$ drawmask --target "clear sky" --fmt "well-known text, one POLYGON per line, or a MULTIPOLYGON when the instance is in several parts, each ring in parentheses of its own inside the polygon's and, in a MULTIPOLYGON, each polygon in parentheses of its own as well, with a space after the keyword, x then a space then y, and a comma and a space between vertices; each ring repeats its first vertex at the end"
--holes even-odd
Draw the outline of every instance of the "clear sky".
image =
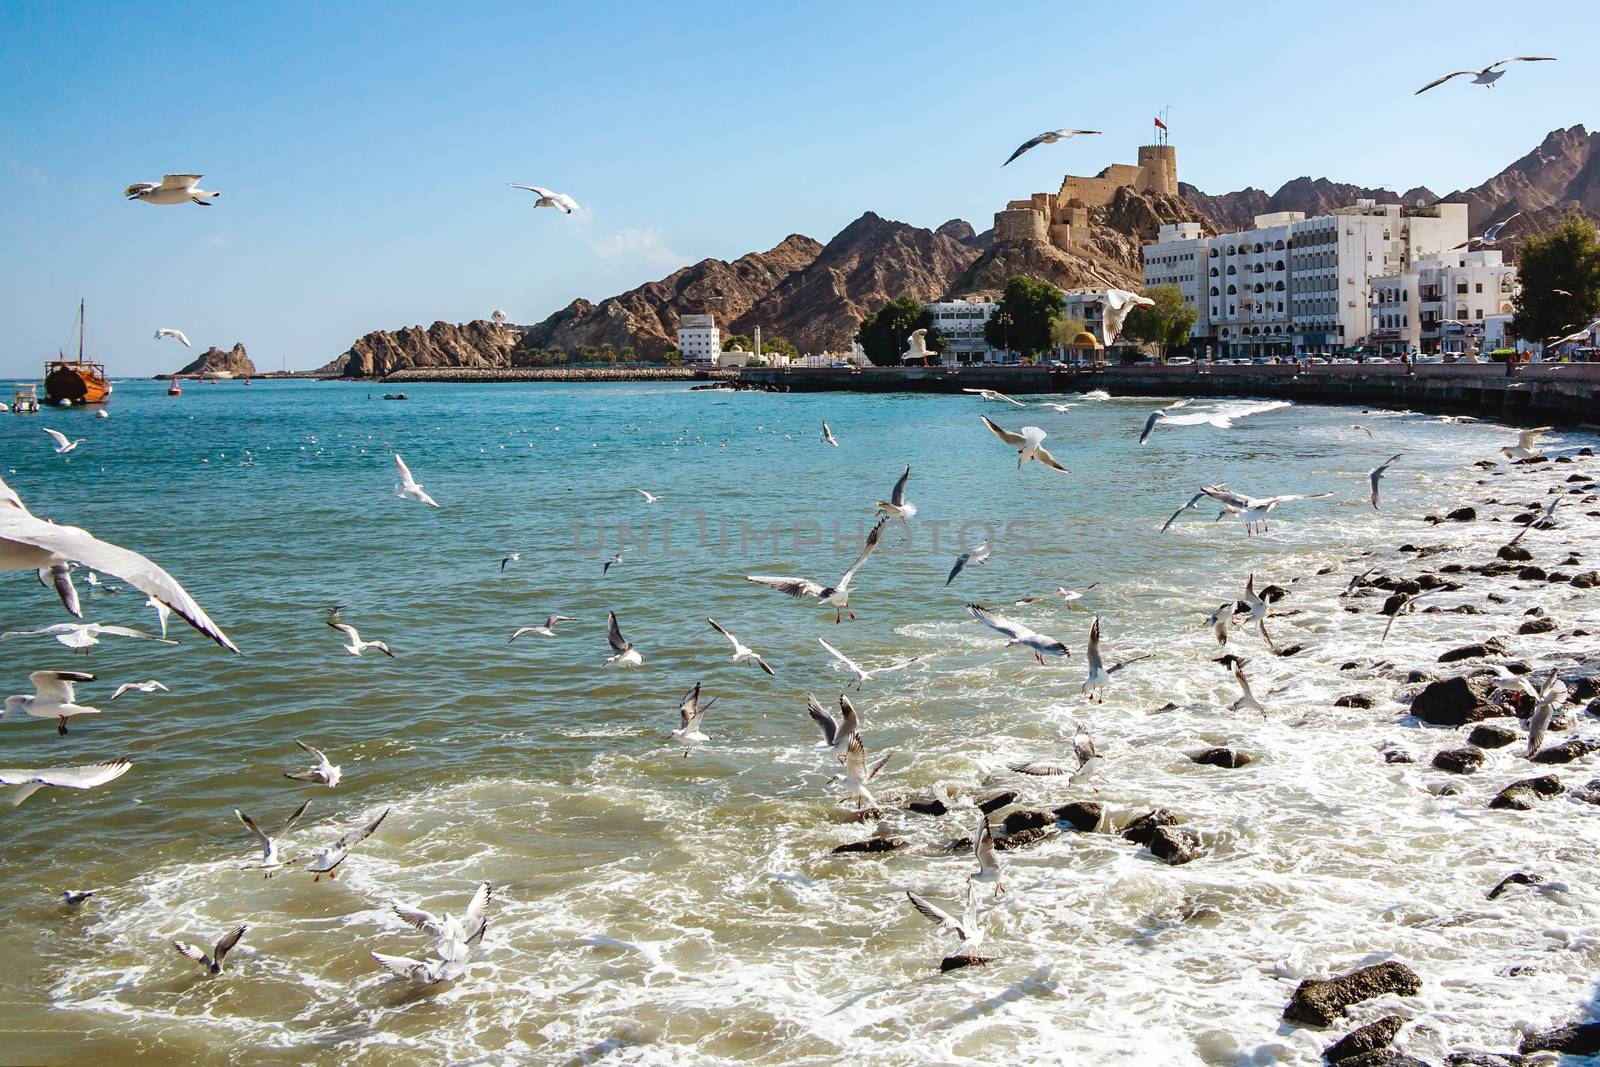
POLYGON ((534 322, 579 296, 596 301, 703 257, 735 258, 800 231, 824 241, 865 210, 927 227, 961 216, 983 230, 1002 202, 1133 157, 1166 106, 1182 179, 1213 193, 1305 176, 1445 192, 1482 182, 1557 127, 1600 124, 1599 6, 1592 3, 1345 3, 1306 10, 1279 5, 1012 3, 618 3, 177 5, 0 1, 0 314, 7 326, 0 376, 37 378, 43 358, 69 343, 78 297, 89 300, 92 345, 115 376, 175 369, 190 352, 151 337, 159 325, 184 329, 199 348, 243 341, 260 368, 320 366, 368 330, 480 318, 503 306, 516 322, 534 322), (223 195, 212 208, 125 203, 122 188, 169 172, 200 172, 223 195), (1434 75, 1515 54, 1550 54, 1561 62, 1518 65, 1491 91, 1458 80, 1417 98, 1412 92, 1434 75), (1105 134, 1042 147, 1001 170, 1012 148, 1041 129, 1070 124, 1105 134), (586 209, 572 218, 533 206, 508 180, 569 191, 586 209))

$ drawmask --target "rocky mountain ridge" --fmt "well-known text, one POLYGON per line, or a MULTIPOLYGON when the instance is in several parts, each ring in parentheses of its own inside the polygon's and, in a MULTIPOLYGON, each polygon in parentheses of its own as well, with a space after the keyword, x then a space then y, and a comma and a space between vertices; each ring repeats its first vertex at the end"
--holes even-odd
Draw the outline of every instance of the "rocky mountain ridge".
POLYGON ((214 374, 224 374, 239 377, 254 376, 257 371, 242 342, 237 342, 230 350, 223 350, 212 345, 198 357, 175 372, 173 376, 184 376, 214 374))

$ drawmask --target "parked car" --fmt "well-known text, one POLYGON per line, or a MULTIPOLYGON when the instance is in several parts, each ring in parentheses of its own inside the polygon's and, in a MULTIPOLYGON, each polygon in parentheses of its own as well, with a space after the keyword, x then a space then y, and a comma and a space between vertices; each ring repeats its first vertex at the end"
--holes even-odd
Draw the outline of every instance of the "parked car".
POLYGON ((1188 366, 1193 364, 1193 359, 1188 357, 1175 357, 1167 360, 1168 366, 1188 366))

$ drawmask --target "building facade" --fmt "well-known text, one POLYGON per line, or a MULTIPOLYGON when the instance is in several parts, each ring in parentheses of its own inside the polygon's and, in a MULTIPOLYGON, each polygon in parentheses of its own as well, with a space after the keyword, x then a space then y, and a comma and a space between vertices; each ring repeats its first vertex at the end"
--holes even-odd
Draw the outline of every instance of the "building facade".
POLYGON ((1426 354, 1459 354, 1475 347, 1500 347, 1504 342, 1503 318, 1512 314, 1517 285, 1515 268, 1504 263, 1500 250, 1487 249, 1469 252, 1453 250, 1413 262, 1411 269, 1380 276, 1372 279, 1369 340, 1385 354, 1414 351, 1426 354))
POLYGON ((1066 175, 1056 193, 1036 193, 1024 199, 1009 201, 1006 208, 994 215, 994 234, 998 241, 1044 240, 1061 249, 1084 244, 1090 238, 1089 209, 1109 205, 1119 188, 1128 187, 1137 192, 1177 195, 1179 190, 1175 147, 1167 143, 1139 147, 1137 165, 1112 164, 1093 177, 1066 175))
POLYGON ((677 346, 687 362, 717 363, 722 352, 720 331, 712 314, 680 314, 677 332, 677 346))
POLYGON ((1200 223, 1187 222, 1160 226, 1156 243, 1143 248, 1143 275, 1145 288, 1161 285, 1176 285, 1182 294, 1184 304, 1196 311, 1196 319, 1191 331, 1191 338, 1206 338, 1211 335, 1208 266, 1209 241, 1200 223))
POLYGON ((934 328, 938 329, 946 341, 946 349, 942 355, 942 362, 949 364, 966 364, 1003 362, 1007 354, 988 345, 984 335, 985 325, 998 307, 997 303, 987 301, 958 299, 954 300, 925 303, 924 308, 929 314, 934 328))

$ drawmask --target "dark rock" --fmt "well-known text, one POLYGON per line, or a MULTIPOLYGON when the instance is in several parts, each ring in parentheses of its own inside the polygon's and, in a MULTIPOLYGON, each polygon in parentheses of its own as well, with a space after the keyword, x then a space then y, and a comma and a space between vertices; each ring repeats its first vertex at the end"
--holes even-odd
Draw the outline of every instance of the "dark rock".
POLYGON ((1164 705, 1156 710, 1158 713, 1167 712, 1178 709, 1179 706, 1174 702, 1169 701, 1164 705))
POLYGON ((1457 522, 1468 522, 1475 521, 1477 517, 1475 508, 1468 506, 1463 506, 1447 513, 1444 518, 1448 521, 1457 522))
POLYGON ((1548 577, 1548 573, 1541 567, 1531 564, 1520 569, 1517 574, 1518 579, 1524 581, 1529 581, 1544 580, 1548 577))
POLYGON ((1439 680, 1439 676, 1435 673, 1427 670, 1414 668, 1407 672, 1404 679, 1407 684, 1421 684, 1430 683, 1439 680))
POLYGON ((1486 757, 1480 749, 1468 746, 1460 748, 1445 750, 1436 753, 1431 762, 1434 767, 1451 773, 1470 774, 1478 770, 1484 762, 1486 757))
POLYGON ((1296 655, 1305 650, 1307 646, 1303 644, 1293 644, 1277 650, 1277 655, 1281 657, 1290 657, 1296 655))
POLYGON ((830 852, 835 855, 852 853, 881 854, 896 851, 905 847, 907 843, 904 838, 894 837, 875 837, 860 841, 848 843, 838 846, 830 852))
POLYGON ((1593 448, 1589 446, 1582 446, 1577 453, 1578 456, 1587 457, 1596 455, 1593 448))
POLYGON ((1054 815, 1077 831, 1088 832, 1095 830, 1099 825, 1103 812, 1102 804, 1090 801, 1075 801, 1054 809, 1054 815))
POLYGON ((1183 865, 1199 857, 1202 853, 1199 837, 1191 831, 1182 828, 1169 826, 1157 826, 1154 831, 1149 842, 1149 846, 1152 853, 1169 865, 1183 865))
POLYGON ((1362 666, 1361 661, 1347 661, 1340 665, 1338 669, 1341 671, 1346 671, 1356 669, 1362 666))
POLYGON ((1008 851, 1026 847, 1053 836, 1057 833, 1052 821, 1052 825, 1035 827, 1018 832, 1005 834, 996 839, 995 846, 998 851, 1008 851))
POLYGON ((1389 961, 1326 980, 1307 979, 1299 984, 1284 1011, 1283 1018, 1292 1023, 1320 1027, 1332 1025, 1349 1006, 1386 994, 1412 996, 1421 991, 1422 983, 1420 977, 1403 963, 1389 961))
POLYGON ((1518 871, 1507 876, 1501 880, 1490 890, 1486 894, 1487 900, 1495 900, 1505 893, 1513 885, 1536 885, 1544 883, 1544 878, 1539 875, 1518 871))
POLYGON ((1458 574, 1463 573, 1467 570, 1464 565, 1459 563, 1452 563, 1441 566, 1439 569, 1441 574, 1458 574))
POLYGON ((1390 749, 1383 752, 1383 756, 1386 763, 1393 764, 1409 764, 1415 762, 1415 757, 1409 753, 1400 750, 1390 749))
POLYGON ((1468 743, 1483 749, 1492 749, 1501 748, 1515 743, 1520 737, 1515 730, 1497 725, 1484 723, 1475 726, 1466 739, 1468 743))
POLYGON ((1519 626, 1517 633, 1521 635, 1527 635, 1551 632, 1558 628, 1558 624, 1554 619, 1547 617, 1530 619, 1519 626))
POLYGON ((1531 673, 1532 666, 1523 661, 1513 661, 1505 664, 1505 668, 1509 673, 1520 676, 1531 673))
POLYGON ((1569 763, 1581 759, 1600 748, 1600 742, 1583 739, 1572 739, 1561 744, 1544 748, 1531 757, 1532 762, 1543 764, 1560 764, 1569 763))
POLYGON ((941 973, 945 973, 970 966, 980 966, 992 962, 993 958, 977 956, 967 953, 963 953, 946 957, 941 961, 940 968, 941 973))
POLYGON ((1268 584, 1261 588, 1258 594, 1261 598, 1269 603, 1274 603, 1288 595, 1288 591, 1285 587, 1275 584, 1268 584))
POLYGON ((1371 586, 1395 593, 1405 594, 1413 596, 1423 591, 1423 587, 1417 580, 1401 578, 1396 576, 1385 576, 1369 581, 1371 586))
POLYGON ((1526 811, 1532 809, 1538 799, 1547 798, 1561 794, 1565 789, 1555 776, 1543 776, 1515 782, 1501 790, 1489 803, 1490 809, 1526 811))
POLYGON ((1429 786, 1429 792, 1433 795, 1439 797, 1444 797, 1457 796, 1462 793, 1462 789, 1459 783, 1455 782, 1445 782, 1429 786))
POLYGON ((1460 588, 1457 584, 1432 573, 1424 573, 1417 576, 1416 582, 1424 591, 1441 589, 1450 590, 1460 588))
POLYGON ((1570 580, 1571 584, 1574 588, 1589 589, 1600 585, 1600 571, 1591 570, 1574 575, 1570 580))
POLYGON ((1334 707, 1343 707, 1365 709, 1369 709, 1375 706, 1376 702, 1375 698, 1365 694, 1349 694, 1338 697, 1334 702, 1334 707))
POLYGON ((1437 726, 1461 726, 1488 718, 1504 716, 1507 711, 1490 700, 1492 689, 1485 679, 1473 677, 1454 677, 1430 683, 1413 699, 1410 710, 1412 715, 1426 724, 1437 726))
POLYGON ((1526 1067, 1529 1062, 1525 1056, 1509 1053, 1463 1052, 1452 1052, 1447 1055, 1445 1062, 1448 1067, 1526 1067))
POLYGON ((1496 553, 1499 559, 1514 562, 1524 562, 1533 560, 1532 553, 1527 549, 1519 545, 1508 545, 1500 546, 1496 553))
POLYGON ((1600 696, 1600 675, 1589 675, 1567 680, 1568 690, 1568 701, 1577 702, 1593 699, 1600 696))
POLYGON ((1230 769, 1238 768, 1246 765, 1251 762, 1251 756, 1223 747, 1214 747, 1189 756, 1191 760, 1198 764, 1230 769))
POLYGON ((1017 798, 1017 792, 1008 790, 999 792, 978 800, 977 805, 984 814, 991 814, 1014 802, 1017 798))
POLYGON ((1508 654, 1508 650, 1500 638, 1492 638, 1485 641, 1453 649, 1441 654, 1437 662, 1444 663, 1456 662, 1467 659, 1491 656, 1504 656, 1508 654))
POLYGON ((1389 1015, 1356 1029, 1323 1050, 1323 1057, 1326 1063, 1335 1067, 1342 1067, 1343 1062, 1386 1048, 1392 1043, 1405 1021, 1401 1016, 1389 1015))
POLYGON ((926 797, 909 800, 906 806, 908 811, 931 816, 940 816, 946 814, 949 810, 944 801, 936 797, 926 797))
POLYGON ((1140 845, 1149 845, 1156 829, 1163 826, 1175 826, 1178 822, 1176 815, 1167 809, 1160 808, 1133 819, 1120 830, 1121 837, 1140 845))
POLYGON ((1009 834, 1014 834, 1042 827, 1053 827, 1055 820, 1053 813, 1041 811, 1018 810, 1008 814, 1003 823, 1004 831, 1009 834))
POLYGON ((1520 1052, 1554 1051, 1572 1055, 1588 1056, 1600 1053, 1600 1020, 1578 1023, 1572 1023, 1545 1031, 1525 1035, 1520 1045, 1520 1052))
POLYGON ((1560 456, 1555 457, 1554 462, 1558 464, 1569 464, 1575 461, 1569 456, 1560 456))
POLYGON ((1564 572, 1556 571, 1551 571, 1546 575, 1546 580, 1551 583, 1564 583, 1572 581, 1572 577, 1564 572))
POLYGON ((1594 779, 1572 793, 1575 798, 1588 804, 1600 806, 1600 779, 1594 779))

